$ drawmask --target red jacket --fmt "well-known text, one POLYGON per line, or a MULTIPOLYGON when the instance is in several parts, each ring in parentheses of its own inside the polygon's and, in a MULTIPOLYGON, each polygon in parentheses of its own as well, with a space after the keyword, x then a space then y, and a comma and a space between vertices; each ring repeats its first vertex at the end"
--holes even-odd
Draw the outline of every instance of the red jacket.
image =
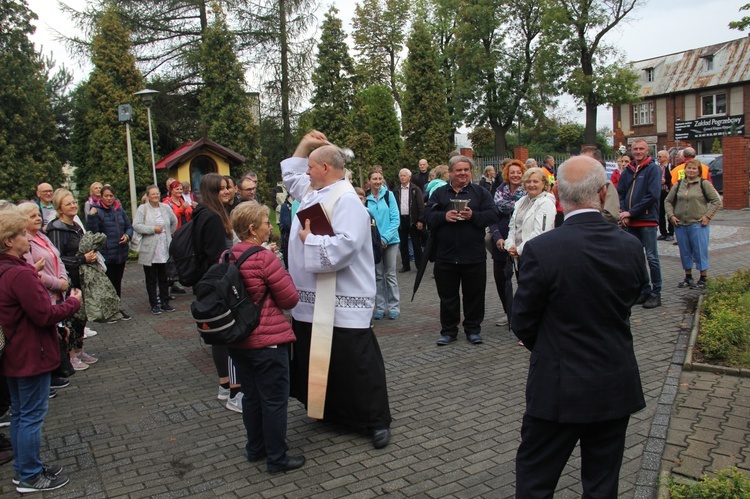
MULTIPOLYGON (((290 324, 282 311, 292 309, 298 302, 299 296, 291 277, 283 268, 278 258, 269 250, 263 250, 250 256, 240 267, 240 273, 250 296, 256 304, 261 300, 267 288, 269 292, 261 312, 261 317, 259 325, 245 340, 231 345, 232 348, 249 349, 256 349, 297 341, 290 324)), ((243 252, 255 244, 248 242, 242 242, 232 247, 231 252, 235 262, 243 252)))
POLYGON ((52 305, 47 291, 38 276, 35 268, 21 259, 7 253, 0 253, 0 270, 5 273, 0 278, 0 321, 6 337, 6 348, 2 359, 0 371, 3 375, 13 377, 25 377, 37 375, 52 371, 60 365, 60 351, 58 337, 55 325, 60 321, 73 315, 80 307, 80 302, 73 298, 69 298, 59 305, 52 305), (2 270, 7 262, 14 266, 8 270, 2 270))

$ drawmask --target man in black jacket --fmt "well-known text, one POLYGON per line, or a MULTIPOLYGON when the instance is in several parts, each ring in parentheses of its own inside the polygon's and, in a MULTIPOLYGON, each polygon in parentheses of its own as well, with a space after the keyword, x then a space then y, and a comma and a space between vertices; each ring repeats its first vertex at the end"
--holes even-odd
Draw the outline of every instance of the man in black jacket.
POLYGON ((426 219, 434 237, 435 253, 434 273, 440 304, 441 335, 437 342, 439 346, 446 345, 456 340, 460 318, 460 304, 459 287, 463 292, 464 320, 463 325, 468 341, 474 344, 482 344, 481 325, 484 318, 486 277, 486 254, 484 240, 486 226, 499 221, 499 215, 489 191, 472 182, 473 160, 458 154, 450 159, 451 182, 432 191, 426 212, 426 219), (452 200, 469 201, 461 211, 454 210, 452 200))
POLYGON ((403 266, 399 272, 410 272, 409 239, 411 237, 416 268, 419 268, 422 256, 422 250, 419 235, 424 223, 424 203, 422 190, 411 181, 412 174, 410 170, 405 168, 399 171, 400 185, 393 188, 393 192, 400 212, 400 223, 398 231, 400 240, 399 247, 403 266))
POLYGON ((418 165, 419 170, 413 177, 412 182, 424 192, 425 187, 429 181, 429 165, 427 159, 421 158, 418 165))
POLYGON ((518 289, 514 298, 511 322, 514 333, 531 352, 526 391, 526 409, 521 430, 521 442, 516 459, 516 498, 552 498, 561 473, 575 446, 580 441, 583 497, 617 498, 618 480, 630 414, 646 407, 630 327, 630 312, 647 280, 642 246, 637 239, 603 218, 599 211, 605 198, 606 175, 597 160, 579 155, 568 160, 559 168, 558 191, 565 215, 564 225, 526 242, 519 272, 518 289))

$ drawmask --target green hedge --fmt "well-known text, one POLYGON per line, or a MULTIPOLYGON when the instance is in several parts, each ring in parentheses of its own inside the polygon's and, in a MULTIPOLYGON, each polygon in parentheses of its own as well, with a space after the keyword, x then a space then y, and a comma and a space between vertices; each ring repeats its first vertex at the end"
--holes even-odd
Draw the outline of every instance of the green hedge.
POLYGON ((698 340, 701 352, 709 360, 747 367, 750 345, 750 269, 737 271, 730 279, 722 276, 710 280, 708 284, 708 294, 701 312, 701 325, 698 340))
POLYGON ((736 467, 719 471, 716 477, 712 478, 704 475, 703 479, 699 482, 692 484, 677 484, 672 480, 669 485, 670 499, 746 499, 750 498, 750 477, 739 471, 736 467))

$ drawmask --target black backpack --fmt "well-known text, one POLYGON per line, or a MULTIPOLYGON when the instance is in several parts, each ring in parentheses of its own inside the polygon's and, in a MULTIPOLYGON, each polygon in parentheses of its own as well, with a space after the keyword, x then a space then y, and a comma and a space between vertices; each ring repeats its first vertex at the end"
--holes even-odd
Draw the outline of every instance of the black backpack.
POLYGON ((213 345, 226 345, 238 342, 248 337, 259 324, 261 309, 268 295, 268 288, 259 304, 254 303, 247 292, 240 273, 239 268, 248 257, 264 249, 258 245, 244 251, 235 264, 229 262, 229 252, 225 252, 220 263, 212 265, 194 287, 196 299, 191 305, 191 314, 196 322, 198 331, 206 344, 213 345))
POLYGON ((194 226, 195 218, 183 225, 173 234, 169 249, 169 253, 179 277, 179 282, 184 286, 193 286, 200 280, 205 271, 204 263, 199 259, 195 244, 195 239, 193 230, 194 226))
POLYGON ((375 219, 370 214, 371 222, 371 240, 373 249, 374 263, 377 264, 381 262, 382 258, 382 254, 383 250, 381 240, 380 233, 377 227, 375 219))

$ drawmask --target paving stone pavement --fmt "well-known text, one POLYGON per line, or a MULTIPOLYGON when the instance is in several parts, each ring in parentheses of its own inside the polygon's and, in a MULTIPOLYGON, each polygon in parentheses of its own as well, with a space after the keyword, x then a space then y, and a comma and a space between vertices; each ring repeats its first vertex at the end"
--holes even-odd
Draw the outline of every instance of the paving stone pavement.
MULTIPOLYGON (((217 383, 209 350, 200 345, 189 315, 190 295, 177 296, 175 314, 150 315, 140 267, 133 263, 127 265, 123 291, 125 308, 134 319, 112 325, 95 325, 99 335, 86 341, 86 350, 99 356, 101 362, 71 378, 71 385, 51 401, 43 433, 43 460, 64 465, 72 483, 43 497, 370 497, 388 494, 394 497, 512 497, 514 493, 514 457, 520 438, 528 355, 507 329, 493 326, 501 310, 492 281, 488 282, 484 345, 472 346, 464 338, 446 347, 435 346, 439 329, 437 296, 432 278, 427 274, 414 302, 409 301, 415 272, 398 274, 403 302, 399 319, 376 321, 375 328, 386 363, 393 422, 393 441, 386 449, 373 450, 369 436, 354 429, 312 421, 297 401, 290 401, 288 429, 289 453, 306 455, 308 462, 301 470, 281 475, 266 474, 264 463, 249 463, 243 455, 245 440, 241 416, 225 409, 216 399, 217 383)), ((680 373, 697 291, 675 288, 683 274, 670 242, 659 242, 664 278, 663 307, 647 310, 636 306, 632 317, 635 345, 648 407, 631 417, 620 481, 621 497, 656 498, 661 464, 679 458, 675 473, 688 473, 688 468, 706 470, 736 458, 748 469, 748 378, 711 377, 710 373, 680 373)), ((750 262, 750 211, 721 212, 712 224, 711 275, 728 274, 750 262)), ((557 498, 581 497, 579 451, 574 452, 557 488, 557 498)), ((11 482, 12 467, 0 466, 0 496, 17 497, 11 482)))

